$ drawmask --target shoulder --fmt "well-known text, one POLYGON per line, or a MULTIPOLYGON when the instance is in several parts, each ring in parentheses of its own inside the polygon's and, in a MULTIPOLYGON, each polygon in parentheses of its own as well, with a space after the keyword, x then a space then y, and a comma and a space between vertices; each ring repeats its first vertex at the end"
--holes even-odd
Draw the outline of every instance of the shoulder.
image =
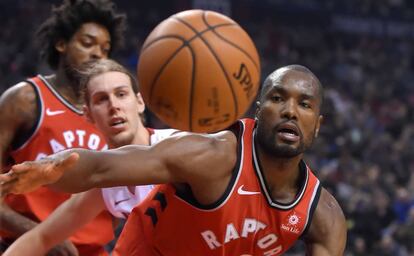
POLYGON ((1 100, 0 102, 4 102, 9 103, 16 100, 23 101, 32 100, 36 98, 36 94, 34 88, 27 82, 21 82, 6 90, 1 96, 1 100))
POLYGON ((323 188, 321 194, 319 202, 315 211, 315 217, 314 215, 315 224, 318 224, 318 229, 322 234, 326 234, 330 229, 334 227, 340 223, 345 223, 345 218, 342 209, 337 201, 327 190, 323 188))
POLYGON ((37 110, 36 112, 37 104, 37 95, 34 88, 27 82, 20 82, 7 90, 1 95, 0 100, 0 108, 2 113, 3 119, 14 120, 18 123, 26 123, 30 126, 35 121, 37 110))
MULTIPOLYGON (((339 252, 344 250, 346 239, 346 221, 342 209, 337 201, 324 187, 321 192, 321 196, 315 211, 309 231, 306 236, 305 240, 311 244, 319 244, 326 248, 329 251, 335 251, 339 252)), ((338 254, 332 253, 333 256, 338 254)))

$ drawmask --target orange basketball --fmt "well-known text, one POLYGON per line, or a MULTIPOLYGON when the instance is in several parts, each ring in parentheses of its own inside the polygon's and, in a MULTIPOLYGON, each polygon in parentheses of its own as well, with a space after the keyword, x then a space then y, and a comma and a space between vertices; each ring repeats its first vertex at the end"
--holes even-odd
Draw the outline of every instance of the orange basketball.
POLYGON ((188 10, 174 15, 161 22, 148 36, 141 50, 137 71, 142 94, 145 102, 152 112, 166 124, 176 129, 198 132, 212 132, 224 129, 243 116, 255 98, 259 87, 260 73, 260 63, 258 54, 254 44, 246 32, 233 20, 221 14, 212 11, 194 10, 188 10))

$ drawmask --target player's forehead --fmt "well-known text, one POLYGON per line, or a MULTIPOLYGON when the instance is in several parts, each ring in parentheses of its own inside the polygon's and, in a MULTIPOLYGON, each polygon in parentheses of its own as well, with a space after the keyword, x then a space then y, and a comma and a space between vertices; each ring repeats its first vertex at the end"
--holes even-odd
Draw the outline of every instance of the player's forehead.
POLYGON ((102 73, 95 76, 90 79, 87 85, 89 91, 91 95, 93 95, 100 92, 104 92, 109 93, 121 89, 132 90, 132 86, 130 77, 126 74, 122 72, 116 71, 111 71, 102 73))
POLYGON ((315 96, 319 94, 319 87, 317 83, 312 74, 301 71, 291 69, 287 68, 281 68, 269 75, 265 82, 264 87, 265 85, 266 94, 276 91, 283 92, 288 92, 293 91, 309 95, 315 95, 315 96))
POLYGON ((75 33, 76 36, 80 37, 84 37, 94 39, 98 39, 105 43, 106 43, 110 44, 111 42, 110 34, 107 28, 104 26, 100 24, 93 22, 86 22, 81 25, 75 33))

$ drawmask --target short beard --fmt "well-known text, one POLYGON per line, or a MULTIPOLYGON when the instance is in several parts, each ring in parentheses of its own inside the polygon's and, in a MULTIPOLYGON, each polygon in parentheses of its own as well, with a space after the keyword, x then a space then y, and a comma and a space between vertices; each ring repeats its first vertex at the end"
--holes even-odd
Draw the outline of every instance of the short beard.
POLYGON ((80 83, 79 78, 79 71, 75 68, 68 64, 67 60, 63 61, 63 69, 65 74, 71 85, 72 86, 80 87, 79 86, 80 83))
POLYGON ((276 133, 267 133, 270 135, 266 136, 266 133, 259 124, 256 128, 256 133, 257 145, 261 147, 266 154, 277 157, 282 158, 292 158, 304 153, 307 148, 301 137, 299 145, 297 148, 287 145, 280 145, 276 143, 276 133))

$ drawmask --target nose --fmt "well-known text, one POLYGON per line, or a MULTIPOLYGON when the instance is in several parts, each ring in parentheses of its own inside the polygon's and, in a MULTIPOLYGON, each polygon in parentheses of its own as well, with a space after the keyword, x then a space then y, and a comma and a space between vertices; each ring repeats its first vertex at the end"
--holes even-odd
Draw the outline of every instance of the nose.
POLYGON ((108 104, 111 114, 116 113, 119 109, 120 111, 120 106, 118 100, 113 95, 109 97, 109 106, 108 104))
POLYGON ((297 120, 297 104, 296 104, 294 99, 288 99, 283 106, 281 113, 282 118, 284 118, 290 120, 297 120))
POLYGON ((91 54, 91 58, 94 59, 101 59, 105 57, 104 51, 102 49, 99 45, 95 45, 97 46, 93 47, 91 54))

